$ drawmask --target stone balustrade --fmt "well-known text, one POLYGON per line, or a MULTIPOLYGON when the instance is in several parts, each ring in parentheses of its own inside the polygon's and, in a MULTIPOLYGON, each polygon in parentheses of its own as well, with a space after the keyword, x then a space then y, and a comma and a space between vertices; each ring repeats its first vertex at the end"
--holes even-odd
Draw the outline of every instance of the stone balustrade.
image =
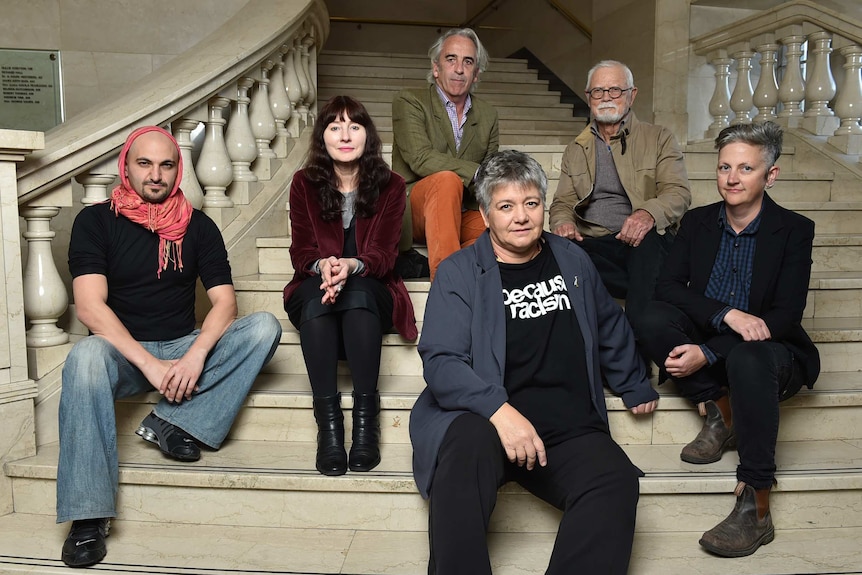
POLYGON ((250 220, 254 214, 242 213, 278 167, 277 160, 286 157, 304 128, 314 122, 316 99, 316 55, 328 34, 328 16, 322 0, 287 5, 276 0, 253 0, 235 18, 203 42, 150 75, 152 92, 142 96, 138 85, 130 88, 129 94, 99 108, 98 114, 83 114, 45 136, 45 150, 32 154, 19 166, 17 181, 18 213, 24 219, 27 263, 23 276, 23 310, 30 325, 26 335, 26 346, 34 350, 68 343, 69 335, 57 324, 69 305, 69 295, 55 262, 65 262, 65 254, 55 254, 51 245, 56 235, 51 223, 62 211, 73 208, 72 179, 84 187, 83 205, 106 201, 117 178, 117 155, 127 135, 138 126, 152 124, 164 126, 177 138, 185 166, 181 188, 195 207, 205 209, 223 230, 233 219, 250 220), (204 134, 197 160, 193 161, 193 133, 203 127, 204 134))
POLYGON ((861 155, 862 149, 862 28, 846 21, 841 15, 806 0, 796 0, 692 40, 695 53, 704 57, 714 70, 715 87, 707 108, 713 121, 704 134, 704 138, 714 138, 720 130, 731 124, 774 120, 788 128, 799 128, 816 135, 827 136, 829 143, 845 154, 861 155), (835 68, 844 70, 838 82, 833 74, 835 68), (752 73, 758 77, 752 89, 752 73))

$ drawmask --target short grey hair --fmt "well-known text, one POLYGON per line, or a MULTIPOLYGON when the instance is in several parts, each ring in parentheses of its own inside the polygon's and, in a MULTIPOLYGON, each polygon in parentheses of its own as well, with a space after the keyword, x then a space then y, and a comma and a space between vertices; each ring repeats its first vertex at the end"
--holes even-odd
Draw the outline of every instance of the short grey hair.
POLYGON ((547 176, 539 163, 533 158, 524 152, 513 150, 503 150, 493 154, 486 159, 479 168, 475 177, 475 194, 481 210, 486 216, 489 212, 493 193, 498 187, 509 184, 514 184, 523 188, 534 187, 539 191, 543 208, 546 204, 546 196, 548 184, 547 176))
POLYGON ((770 121, 762 123, 736 124, 723 129, 715 139, 715 148, 719 151, 729 144, 738 142, 761 148, 767 168, 770 169, 780 157, 783 139, 783 130, 779 125, 770 121))
MULTIPOLYGON (((435 80, 433 73, 433 64, 438 63, 442 50, 443 43, 449 38, 453 36, 462 36, 472 41, 476 47, 476 55, 478 68, 477 81, 479 77, 487 68, 489 60, 488 53, 473 29, 469 28, 453 28, 441 35, 429 49, 428 54, 432 67, 428 72, 426 78, 429 83, 434 84, 435 80)), ((476 84, 471 85, 471 93, 476 84)))
POLYGON ((594 74, 597 70, 605 68, 614 68, 618 67, 622 69, 626 78, 627 86, 624 88, 629 88, 634 87, 634 82, 633 75, 629 67, 621 62, 614 60, 602 60, 593 66, 588 72, 585 90, 589 90, 591 85, 591 81, 594 74))

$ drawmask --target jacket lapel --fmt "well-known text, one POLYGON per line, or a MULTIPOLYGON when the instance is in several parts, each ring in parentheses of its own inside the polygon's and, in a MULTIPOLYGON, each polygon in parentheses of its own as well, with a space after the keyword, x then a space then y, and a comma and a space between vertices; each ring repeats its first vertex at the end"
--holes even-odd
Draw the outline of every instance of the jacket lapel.
POLYGON ((777 267, 781 261, 781 248, 783 244, 778 238, 784 224, 777 210, 773 209, 774 203, 768 195, 764 194, 763 214, 757 236, 754 260, 752 264, 752 278, 749 299, 749 311, 756 314, 760 312, 771 279, 777 276, 777 267))

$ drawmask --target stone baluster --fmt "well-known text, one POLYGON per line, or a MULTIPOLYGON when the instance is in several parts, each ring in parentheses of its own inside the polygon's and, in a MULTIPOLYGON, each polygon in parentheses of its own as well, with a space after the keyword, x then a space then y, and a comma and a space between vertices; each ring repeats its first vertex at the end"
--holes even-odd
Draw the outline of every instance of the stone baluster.
POLYGON ((736 84, 732 93, 730 101, 730 107, 735 112, 735 117, 731 124, 746 124, 751 122, 751 112, 753 105, 753 90, 751 80, 752 59, 754 54, 747 45, 743 49, 732 53, 731 56, 737 63, 737 77, 736 84))
POLYGON ((301 130, 301 117, 297 107, 302 99, 302 91, 297 70, 294 54, 296 50, 293 46, 287 46, 287 51, 285 57, 284 79, 288 97, 292 107, 291 117, 288 123, 287 128, 291 138, 298 138, 301 130))
POLYGON ((311 69, 311 61, 310 50, 314 51, 313 47, 314 39, 307 35, 302 42, 301 51, 302 69, 306 75, 308 87, 308 93, 304 98, 307 111, 307 121, 309 125, 313 125, 314 109, 314 105, 316 101, 316 90, 314 77, 317 73, 311 69))
POLYGON ((317 44, 313 27, 308 38, 309 44, 308 52, 309 54, 309 62, 308 67, 311 85, 312 95, 311 93, 310 112, 312 124, 317 115, 318 103, 317 99, 318 95, 317 62, 317 44))
POLYGON ((801 104, 804 98, 805 87, 802 76, 801 67, 802 44, 805 40, 805 36, 795 34, 783 37, 779 40, 786 47, 786 63, 783 77, 779 89, 779 98, 783 107, 778 116, 779 123, 786 127, 795 128, 800 126, 803 115, 801 104))
POLYGON ((68 307, 68 294, 54 262, 52 250, 52 240, 56 234, 51 230, 50 221, 61 212, 59 207, 42 206, 28 207, 20 208, 20 214, 26 222, 26 230, 22 235, 28 243, 26 267, 23 274, 24 312, 31 325, 30 329, 26 331, 26 344, 31 347, 47 347, 68 343, 69 335, 56 324, 58 320, 68 307))
POLYGON ((846 59, 843 67, 845 71, 843 81, 834 103, 834 110, 840 119, 840 125, 832 136, 828 138, 828 142, 846 154, 858 155, 862 154, 862 98, 862 46, 848 42, 837 50, 846 59))
POLYGON ((88 171, 75 176, 75 180, 84 187, 84 194, 80 202, 86 206, 106 201, 110 195, 110 187, 117 178, 116 157, 111 162, 110 167, 107 162, 99 166, 92 168, 88 171))
POLYGON ((182 118, 171 123, 171 129, 179 147, 183 162, 183 173, 180 185, 182 191, 187 200, 197 209, 202 209, 204 202, 204 194, 196 175, 194 164, 192 158, 193 143, 190 135, 201 123, 197 120, 186 118, 182 118))
POLYGON ((268 73, 274 64, 271 60, 267 60, 261 65, 259 77, 251 102, 249 111, 252 131, 257 147, 257 159, 252 168, 259 180, 270 180, 273 173, 273 161, 277 157, 269 144, 276 137, 276 125, 270 105, 269 92, 269 82, 268 73))
POLYGON ((808 59, 806 89, 806 104, 803 123, 803 129, 818 135, 832 135, 841 123, 829 106, 829 102, 835 97, 836 87, 831 68, 830 60, 832 35, 824 31, 817 31, 808 35, 808 59))
POLYGON ((294 40, 294 49, 293 53, 295 69, 300 87, 300 99, 297 105, 297 110, 300 116, 300 129, 304 128, 308 123, 308 107, 306 98, 309 96, 309 81, 303 66, 302 55, 302 48, 301 38, 297 37, 294 40))
POLYGON ((292 147, 286 124, 291 115, 291 104, 288 98, 284 80, 284 68, 283 57, 286 51, 283 46, 279 51, 278 56, 274 58, 274 68, 270 76, 270 86, 269 95, 272 114, 274 118, 276 127, 276 136, 272 143, 273 150, 277 158, 285 158, 292 147))
POLYGON ((719 50, 709 61, 715 70, 715 89, 709 103, 709 112, 714 120, 707 130, 705 137, 710 139, 716 137, 721 130, 729 125, 730 102, 729 79, 730 74, 729 70, 732 60, 726 57, 726 52, 719 50))
POLYGON ((223 110, 230 104, 230 100, 216 95, 208 101, 208 117, 206 123, 206 132, 196 168, 198 179, 204 188, 205 195, 203 204, 205 208, 230 208, 234 205, 231 199, 227 197, 226 190, 233 177, 231 160, 228 154, 224 137, 224 128, 226 121, 223 117, 223 110))
POLYGON ((776 119, 776 107, 778 100, 778 84, 776 80, 777 53, 780 46, 774 43, 767 43, 756 46, 756 51, 761 54, 760 65, 760 76, 753 97, 753 102, 759 113, 754 117, 754 121, 759 123, 776 119))
MULTIPOLYGON (((251 169, 251 164, 258 158, 258 150, 250 119, 248 90, 254 85, 254 79, 249 77, 242 77, 237 82, 235 89, 236 98, 233 102, 233 108, 227 127, 225 135, 228 154, 231 160, 233 176, 233 184, 244 182, 257 182, 258 178, 251 169)), ((237 201, 236 196, 231 192, 232 200, 237 201)))

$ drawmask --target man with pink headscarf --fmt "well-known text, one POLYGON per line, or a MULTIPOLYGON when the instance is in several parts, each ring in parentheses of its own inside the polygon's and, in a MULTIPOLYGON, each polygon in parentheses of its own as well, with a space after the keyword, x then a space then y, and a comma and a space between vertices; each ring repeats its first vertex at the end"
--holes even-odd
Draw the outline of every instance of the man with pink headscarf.
POLYGON ((200 459, 199 444, 216 450, 221 446, 259 370, 272 357, 280 339, 281 327, 273 315, 263 312, 237 318, 237 306, 226 249, 218 228, 208 216, 192 207, 179 188, 183 167, 178 145, 169 132, 151 125, 132 132, 119 154, 120 184, 113 190, 110 201, 85 208, 76 218, 70 239, 69 260, 77 317, 92 333, 74 346, 64 365, 59 413, 60 449, 57 484, 57 522, 73 521, 62 551, 62 561, 73 568, 96 564, 107 555, 105 539, 116 511, 118 464, 114 400, 156 389, 162 396, 154 409, 142 422, 136 433, 159 448, 165 456, 186 463, 200 459), (196 330, 195 287, 199 277, 212 307, 196 330))

